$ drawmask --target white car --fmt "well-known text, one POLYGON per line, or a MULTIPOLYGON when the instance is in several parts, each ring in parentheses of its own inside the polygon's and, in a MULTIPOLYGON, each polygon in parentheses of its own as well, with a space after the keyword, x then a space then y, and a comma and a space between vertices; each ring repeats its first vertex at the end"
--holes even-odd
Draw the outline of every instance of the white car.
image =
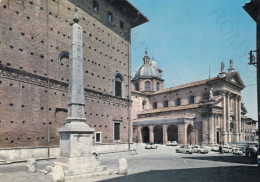
POLYGON ((153 143, 146 143, 145 149, 157 149, 157 145, 156 145, 153 143))
POLYGON ((178 143, 175 141, 167 141, 166 146, 178 146, 178 143))
POLYGON ((211 151, 219 152, 219 145, 214 145, 211 147, 211 151))
POLYGON ((227 145, 224 145, 222 149, 223 152, 226 153, 232 153, 232 147, 227 145))
POLYGON ((186 145, 181 145, 177 150, 176 148, 176 153, 181 153, 192 154, 192 148, 190 146, 186 145))
POLYGON ((243 151, 242 151, 238 148, 234 148, 233 150, 233 154, 236 155, 243 155, 243 151))
POLYGON ((195 153, 204 153, 204 154, 208 153, 208 150, 203 146, 195 145, 190 148, 192 148, 192 152, 195 153))

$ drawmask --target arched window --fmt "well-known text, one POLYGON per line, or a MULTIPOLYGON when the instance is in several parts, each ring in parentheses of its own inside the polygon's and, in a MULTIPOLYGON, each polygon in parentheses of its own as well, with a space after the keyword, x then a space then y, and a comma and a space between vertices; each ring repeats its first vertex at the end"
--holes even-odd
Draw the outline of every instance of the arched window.
POLYGON ((153 109, 157 109, 157 102, 154 102, 153 105, 153 109))
POLYGON ((69 52, 65 51, 61 51, 60 53, 59 51, 57 62, 57 80, 67 81, 68 80, 68 76, 69 68, 68 69, 69 61, 69 52))
POLYGON ((163 105, 164 107, 168 107, 168 100, 164 101, 163 105))
POLYGON ((139 83, 137 82, 135 82, 134 87, 135 85, 135 90, 138 91, 139 91, 139 83))
POLYGON ((145 99, 142 103, 142 108, 144 111, 146 103, 145 99))
POLYGON ((122 85, 123 81, 122 76, 119 74, 117 74, 115 78, 115 96, 122 97, 122 87, 123 83, 122 85))
POLYGON ((98 4, 96 0, 93 0, 93 10, 97 12, 98 12, 98 4))
POLYGON ((160 83, 158 81, 156 84, 156 90, 157 92, 160 88, 160 83))
POLYGON ((145 81, 145 91, 151 91, 151 85, 150 81, 145 81))

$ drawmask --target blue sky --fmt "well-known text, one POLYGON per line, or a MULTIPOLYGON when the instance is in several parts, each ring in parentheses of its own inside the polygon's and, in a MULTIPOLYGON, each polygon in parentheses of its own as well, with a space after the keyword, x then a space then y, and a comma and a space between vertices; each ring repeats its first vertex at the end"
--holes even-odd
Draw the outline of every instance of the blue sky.
POLYGON ((242 7, 248 0, 179 0, 128 0, 149 19, 149 22, 133 29, 132 30, 132 73, 142 65, 142 60, 146 47, 150 58, 153 56, 163 71, 163 77, 165 81, 165 87, 169 87, 209 78, 209 67, 210 69, 211 77, 215 77, 220 71, 221 60, 225 62, 225 70, 229 65, 229 59, 232 58, 234 63, 233 67, 240 72, 241 77, 247 87, 242 92, 242 99, 248 111, 247 116, 257 120, 256 71, 255 67, 248 64, 248 51, 256 49, 256 24, 242 7))

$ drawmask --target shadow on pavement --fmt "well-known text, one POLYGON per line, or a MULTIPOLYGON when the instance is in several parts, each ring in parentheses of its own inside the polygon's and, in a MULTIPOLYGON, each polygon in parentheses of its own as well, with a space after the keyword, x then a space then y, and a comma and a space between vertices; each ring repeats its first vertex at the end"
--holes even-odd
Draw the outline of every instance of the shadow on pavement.
POLYGON ((245 164, 250 164, 249 160, 247 160, 245 156, 229 156, 222 155, 218 156, 206 156, 196 157, 198 156, 194 157, 181 157, 186 159, 203 160, 213 161, 226 162, 232 163, 245 164))
POLYGON ((157 170, 144 172, 125 176, 123 176, 103 181, 110 182, 122 182, 120 181, 127 182, 159 182, 167 181, 174 182, 192 181, 209 182, 220 182, 224 181, 228 182, 233 181, 239 182, 244 181, 248 181, 252 182, 259 181, 260 176, 260 172, 258 171, 256 166, 233 166, 231 167, 225 167, 203 168, 193 168, 187 169, 165 170, 157 170))

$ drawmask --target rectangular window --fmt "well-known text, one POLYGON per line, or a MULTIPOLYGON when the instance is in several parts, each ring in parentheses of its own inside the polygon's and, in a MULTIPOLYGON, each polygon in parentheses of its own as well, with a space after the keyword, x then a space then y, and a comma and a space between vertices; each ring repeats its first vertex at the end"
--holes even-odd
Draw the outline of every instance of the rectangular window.
POLYGON ((101 143, 101 133, 100 132, 96 132, 95 135, 95 143, 101 143))
POLYGON ((98 5, 97 1, 93 0, 93 10, 97 12, 98 12, 98 5))
POLYGON ((203 96, 203 100, 209 100, 209 93, 204 93, 203 96))
POLYGON ((112 13, 108 12, 108 21, 111 22, 112 22, 113 18, 112 20, 113 16, 112 18, 112 13))
POLYGON ((114 123, 114 140, 120 140, 120 123, 114 123))
POLYGON ((124 26, 124 22, 120 20, 120 28, 122 29, 126 28, 124 26))
POLYGON ((157 109, 157 102, 154 102, 153 105, 153 109, 157 109))
POLYGON ((189 102, 191 104, 195 103, 194 102, 194 96, 191 96, 189 102))
POLYGON ((181 100, 182 99, 178 98, 176 100, 176 106, 180 106, 181 104, 181 100))

